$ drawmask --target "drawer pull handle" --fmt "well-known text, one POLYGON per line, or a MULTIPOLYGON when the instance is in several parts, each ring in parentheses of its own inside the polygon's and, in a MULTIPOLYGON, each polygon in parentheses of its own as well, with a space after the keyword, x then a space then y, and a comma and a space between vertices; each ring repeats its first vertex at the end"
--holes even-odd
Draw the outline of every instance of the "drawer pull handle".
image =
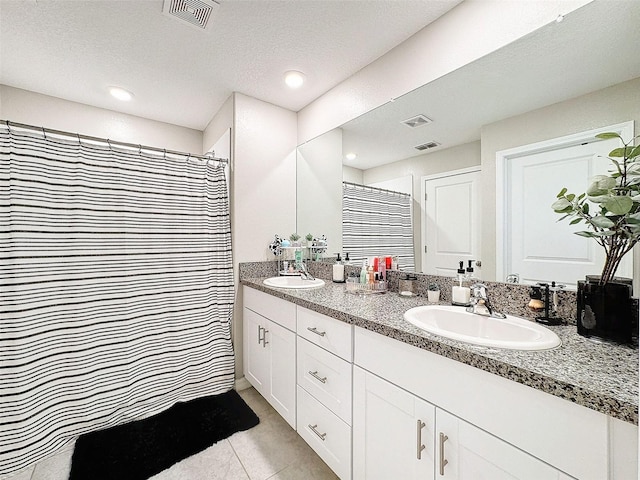
POLYGON ((417 444, 417 459, 421 461, 421 455, 422 451, 426 448, 424 444, 422 444, 421 435, 422 430, 426 425, 426 423, 422 422, 419 418, 417 421, 417 430, 416 434, 417 444))
POLYGON ((308 373, 319 381, 323 383, 326 383, 327 381, 327 377, 321 377, 318 375, 318 371, 317 370, 313 372, 311 371, 308 372, 308 373))
POLYGON ((444 477, 444 469, 447 464, 448 464, 448 460, 445 459, 444 443, 448 440, 448 436, 447 436, 441 432, 440 431, 439 438, 440 447, 439 470, 439 474, 444 477))
POLYGON ((317 424, 313 425, 309 424, 308 426, 312 431, 314 433, 323 441, 325 441, 325 436, 326 438, 327 433, 319 433, 317 430, 317 424))
POLYGON ((263 330, 265 330, 259 324, 258 327, 258 344, 261 344, 263 340, 262 331, 263 330))
POLYGON ((324 332, 318 331, 316 327, 307 327, 307 330, 320 336, 323 337, 326 335, 326 332, 324 332))

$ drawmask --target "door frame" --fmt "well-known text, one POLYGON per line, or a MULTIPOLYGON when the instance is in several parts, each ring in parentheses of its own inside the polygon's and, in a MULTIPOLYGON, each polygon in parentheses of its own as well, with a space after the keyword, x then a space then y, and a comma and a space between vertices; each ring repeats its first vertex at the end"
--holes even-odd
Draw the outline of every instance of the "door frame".
MULTIPOLYGON (((495 252, 496 266, 496 281, 502 281, 509 272, 505 271, 506 257, 510 252, 507 236, 507 230, 504 226, 509 213, 505 202, 508 187, 507 180, 508 162, 513 159, 534 154, 556 150, 591 142, 600 141, 595 135, 607 132, 616 132, 627 141, 634 137, 634 121, 628 121, 612 125, 564 136, 507 149, 496 152, 496 248, 495 252)), ((634 253, 634 278, 637 271, 637 262, 635 257, 640 257, 634 253)), ((553 199, 549 200, 550 205, 553 199)))
POLYGON ((470 167, 422 176, 420 178, 420 217, 421 229, 420 256, 421 260, 420 265, 420 271, 424 272, 426 256, 424 250, 426 243, 426 236, 427 234, 426 223, 424 219, 426 215, 426 190, 425 185, 426 181, 460 175, 469 173, 482 172, 481 165, 470 167))

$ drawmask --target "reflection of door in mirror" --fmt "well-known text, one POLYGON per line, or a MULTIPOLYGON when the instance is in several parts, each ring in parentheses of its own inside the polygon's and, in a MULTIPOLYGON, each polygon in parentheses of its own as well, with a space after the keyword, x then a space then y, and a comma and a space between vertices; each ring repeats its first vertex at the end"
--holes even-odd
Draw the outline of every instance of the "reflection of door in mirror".
MULTIPOLYGON (((607 154, 619 145, 618 139, 600 140, 595 138, 595 134, 607 131, 615 131, 630 139, 633 134, 633 125, 629 123, 612 126, 510 150, 504 157, 504 228, 503 236, 505 248, 497 254, 497 259, 502 254, 502 276, 498 271, 498 279, 509 273, 518 273, 523 283, 549 282, 555 281, 575 290, 577 280, 584 279, 585 275, 598 275, 604 264, 604 251, 594 240, 575 235, 574 232, 588 229, 585 224, 571 225, 567 222, 558 222, 560 217, 550 207, 560 190, 566 187, 570 193, 580 194, 586 190, 593 176, 607 173, 611 166, 607 154)), ((632 277, 632 255, 627 255, 619 269, 616 276, 632 277)))
MULTIPOLYGON (((466 267, 469 260, 479 260, 480 244, 480 217, 479 192, 480 172, 478 168, 453 171, 440 175, 422 177, 423 191, 423 238, 422 243, 425 247, 422 265, 423 273, 436 275, 455 276, 460 261, 464 261, 466 267)), ((480 270, 474 270, 474 276, 480 278, 480 270)))

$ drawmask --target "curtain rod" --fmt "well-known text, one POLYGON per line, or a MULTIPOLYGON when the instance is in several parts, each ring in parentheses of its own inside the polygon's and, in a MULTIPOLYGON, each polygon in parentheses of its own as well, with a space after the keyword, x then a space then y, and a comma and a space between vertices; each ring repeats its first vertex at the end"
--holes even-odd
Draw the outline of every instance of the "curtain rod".
POLYGON ((164 149, 137 144, 115 141, 107 139, 85 135, 58 130, 24 124, 7 120, 0 120, 3 123, 9 128, 13 127, 32 130, 42 133, 46 137, 46 133, 50 133, 56 135, 71 137, 80 141, 81 139, 108 144, 109 147, 114 146, 119 146, 137 149, 140 151, 144 150, 162 153, 188 157, 208 161, 215 161, 227 164, 229 163, 229 159, 215 157, 214 151, 209 155, 200 155, 177 151, 164 149))
POLYGON ((358 188, 358 187, 363 189, 366 190, 376 191, 393 194, 400 196, 404 196, 411 197, 411 195, 403 192, 400 192, 384 189, 377 187, 370 186, 358 184, 350 182, 343 181, 343 184, 349 186, 358 188))

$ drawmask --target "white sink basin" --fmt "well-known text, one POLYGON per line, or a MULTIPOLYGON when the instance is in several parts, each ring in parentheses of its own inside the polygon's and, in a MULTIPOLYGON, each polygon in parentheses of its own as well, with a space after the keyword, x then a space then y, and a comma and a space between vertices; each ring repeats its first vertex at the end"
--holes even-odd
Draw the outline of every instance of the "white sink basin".
POLYGON ((263 283, 268 286, 281 288, 294 289, 305 289, 325 286, 325 282, 321 279, 307 280, 302 279, 301 276, 280 276, 278 277, 272 277, 264 280, 263 283))
POLYGON ((541 350, 555 348, 561 344, 559 337, 553 332, 544 326, 528 320, 508 315, 505 319, 492 318, 467 312, 463 307, 431 305, 412 308, 404 313, 404 318, 417 327, 428 332, 455 340, 482 346, 516 350, 541 350))

